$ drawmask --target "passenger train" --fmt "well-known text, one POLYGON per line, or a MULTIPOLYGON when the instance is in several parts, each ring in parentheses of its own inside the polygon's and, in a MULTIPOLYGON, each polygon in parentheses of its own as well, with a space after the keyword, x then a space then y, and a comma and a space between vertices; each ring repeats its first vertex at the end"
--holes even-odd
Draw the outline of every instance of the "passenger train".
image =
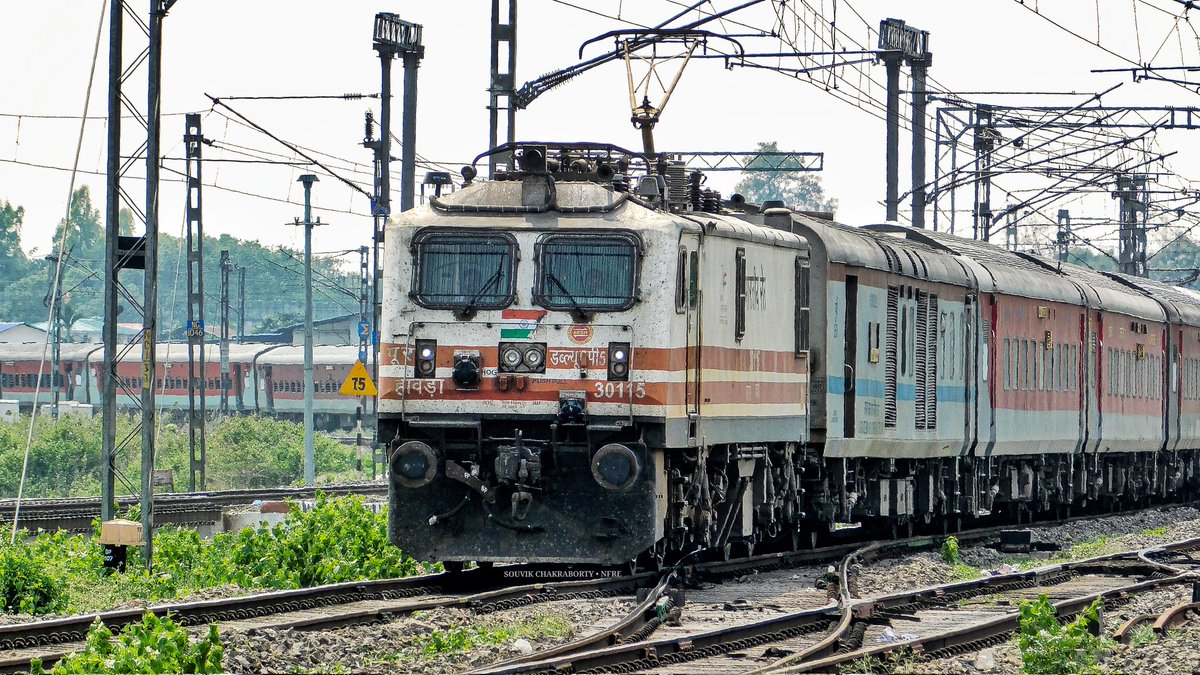
POLYGON ((850 228, 817 214, 719 199, 680 164, 606 146, 521 144, 511 169, 465 187, 398 216, 388 224, 378 407, 380 440, 389 447, 391 541, 419 559, 444 561, 451 570, 469 561, 621 564, 638 559, 654 562, 700 549, 722 556, 766 543, 779 547, 809 547, 841 524, 857 523, 898 537, 920 527, 955 530, 986 514, 1018 522, 1039 516, 1178 498, 1196 489, 1200 443, 1200 295, 1162 283, 1092 270, 941 233, 889 224, 850 228))
MULTIPOLYGON (((228 410, 237 413, 258 413, 299 421, 303 418, 303 347, 273 344, 235 343, 229 346, 229 375, 223 384, 228 392, 228 410)), ((314 397, 315 425, 326 430, 353 428, 359 399, 337 394, 357 358, 357 346, 315 346, 314 351, 314 397)), ((51 402, 51 363, 42 363, 44 347, 41 343, 0 344, 0 399, 18 400, 23 410, 31 408, 37 391, 40 404, 51 402)), ((60 350, 59 373, 53 378, 61 400, 99 405, 102 399, 103 346, 90 343, 63 343, 60 350)), ((157 346, 156 404, 165 411, 188 409, 188 344, 162 343, 157 346)), ((142 361, 140 347, 123 354, 118 365, 118 406, 132 410, 139 404, 142 380, 142 361)), ((206 408, 215 412, 220 404, 222 380, 218 345, 206 345, 206 408)))

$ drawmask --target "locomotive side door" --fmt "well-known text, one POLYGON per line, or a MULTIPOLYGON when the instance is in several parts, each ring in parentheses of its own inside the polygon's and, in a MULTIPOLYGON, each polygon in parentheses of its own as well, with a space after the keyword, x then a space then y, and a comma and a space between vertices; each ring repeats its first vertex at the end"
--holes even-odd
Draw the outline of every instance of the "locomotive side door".
POLYGON ((858 275, 847 275, 845 284, 844 349, 844 369, 843 417, 844 423, 843 438, 854 438, 856 425, 856 370, 858 366, 857 354, 858 314, 857 310, 858 298, 858 275))
POLYGON ((681 257, 687 261, 679 267, 686 268, 685 296, 682 303, 687 321, 685 360, 685 407, 688 420, 688 431, 689 445, 695 445, 697 441, 697 427, 700 413, 701 359, 701 340, 700 321, 702 304, 700 300, 700 280, 701 276, 700 243, 699 236, 694 234, 683 234, 680 240, 681 257))

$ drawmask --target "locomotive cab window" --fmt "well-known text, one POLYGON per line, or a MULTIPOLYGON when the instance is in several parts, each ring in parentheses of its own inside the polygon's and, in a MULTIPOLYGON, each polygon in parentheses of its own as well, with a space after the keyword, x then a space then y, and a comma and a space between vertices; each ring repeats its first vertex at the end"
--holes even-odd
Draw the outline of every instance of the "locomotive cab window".
POLYGON ((584 311, 618 311, 630 309, 636 301, 636 280, 640 251, 637 239, 631 235, 617 234, 554 234, 544 236, 538 245, 538 271, 535 300, 540 305, 549 309, 584 311))
POLYGON ((418 304, 428 308, 443 309, 498 309, 508 306, 514 299, 513 274, 517 251, 515 238, 503 233, 475 232, 426 232, 417 234, 413 241, 414 263, 414 276, 412 296, 418 304))

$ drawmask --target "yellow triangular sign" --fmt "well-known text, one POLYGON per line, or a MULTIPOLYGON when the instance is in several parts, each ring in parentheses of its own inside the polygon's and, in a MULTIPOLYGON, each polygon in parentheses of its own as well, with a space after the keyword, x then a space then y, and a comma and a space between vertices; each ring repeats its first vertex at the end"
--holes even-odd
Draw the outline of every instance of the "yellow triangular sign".
POLYGON ((349 374, 339 391, 340 395, 358 397, 372 397, 377 395, 377 389, 362 361, 356 361, 349 374))

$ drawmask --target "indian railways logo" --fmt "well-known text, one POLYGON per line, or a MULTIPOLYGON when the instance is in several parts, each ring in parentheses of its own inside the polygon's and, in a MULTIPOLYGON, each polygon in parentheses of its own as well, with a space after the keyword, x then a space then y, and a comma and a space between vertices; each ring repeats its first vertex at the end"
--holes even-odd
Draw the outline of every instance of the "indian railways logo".
POLYGON ((572 326, 568 331, 568 337, 573 344, 582 345, 589 343, 593 336, 593 330, 592 326, 585 324, 578 324, 572 326))

